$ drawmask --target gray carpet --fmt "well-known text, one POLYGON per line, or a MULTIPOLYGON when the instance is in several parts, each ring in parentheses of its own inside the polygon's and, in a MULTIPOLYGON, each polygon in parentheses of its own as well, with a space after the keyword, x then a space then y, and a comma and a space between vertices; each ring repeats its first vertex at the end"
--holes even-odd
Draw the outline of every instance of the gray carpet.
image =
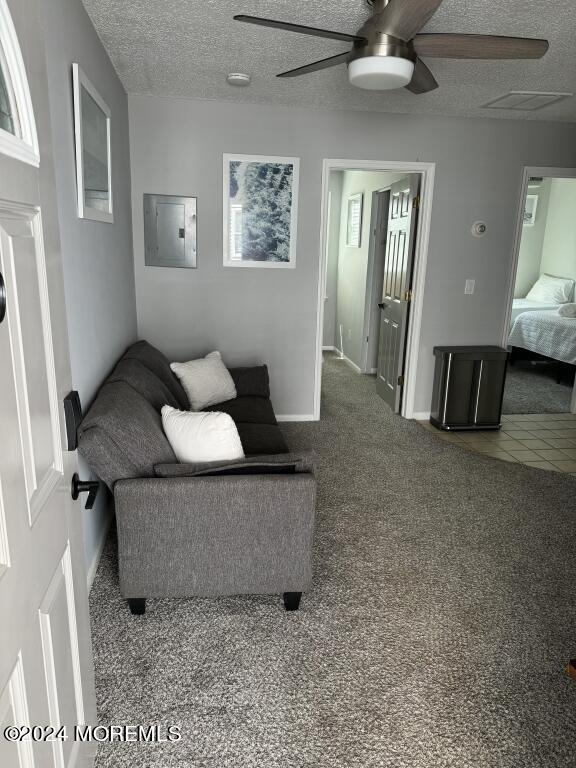
POLYGON ((576 596, 575 478, 489 459, 441 441, 419 426, 390 415, 374 392, 374 381, 331 359, 326 363, 322 422, 286 426, 293 447, 314 446, 320 457, 314 585, 297 614, 286 614, 278 596, 150 601, 146 617, 131 617, 118 591, 114 541, 109 542, 91 594, 99 718, 104 723, 180 725, 184 739, 177 744, 101 746, 97 766, 115 768, 503 768, 568 768, 576 763, 576 683, 563 673, 567 659, 576 656, 576 596))
POLYGON ((519 361, 513 366, 508 366, 503 405, 503 414, 528 414, 569 413, 572 392, 571 379, 566 373, 560 385, 556 381, 556 369, 555 365, 539 364, 534 365, 529 362, 519 361))

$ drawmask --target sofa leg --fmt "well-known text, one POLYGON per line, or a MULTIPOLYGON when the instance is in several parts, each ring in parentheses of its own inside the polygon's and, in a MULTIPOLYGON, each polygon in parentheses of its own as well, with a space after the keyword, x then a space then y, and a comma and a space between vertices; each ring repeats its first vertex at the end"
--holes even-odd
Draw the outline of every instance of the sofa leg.
POLYGON ((284 604, 286 611, 294 611, 298 610, 300 603, 302 592, 285 592, 283 595, 284 604))
POLYGON ((146 608, 146 598, 128 598, 127 600, 130 611, 133 615, 144 615, 146 608))

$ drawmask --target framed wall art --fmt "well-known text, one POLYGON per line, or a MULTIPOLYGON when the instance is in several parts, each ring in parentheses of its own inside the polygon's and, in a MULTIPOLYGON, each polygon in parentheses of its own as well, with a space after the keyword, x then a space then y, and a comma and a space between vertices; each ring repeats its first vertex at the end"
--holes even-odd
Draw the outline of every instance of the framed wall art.
POLYGON ((86 76, 78 64, 73 63, 74 112, 78 210, 78 217, 104 222, 113 222, 112 173, 111 156, 111 111, 99 93, 86 76))
POLYGON ((296 259, 297 213, 299 174, 299 158, 294 158, 225 154, 223 180, 223 221, 224 267, 294 268, 296 259))
POLYGON ((360 248, 361 244, 362 217, 363 211, 363 193, 357 193, 348 198, 347 216, 346 245, 348 247, 360 248))

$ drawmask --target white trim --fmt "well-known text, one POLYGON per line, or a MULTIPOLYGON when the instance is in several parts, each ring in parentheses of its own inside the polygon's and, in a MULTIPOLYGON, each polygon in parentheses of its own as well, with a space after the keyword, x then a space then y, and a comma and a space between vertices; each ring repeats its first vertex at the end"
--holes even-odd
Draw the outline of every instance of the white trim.
POLYGON ((106 223, 114 223, 113 208, 111 137, 111 113, 110 109, 98 91, 90 81, 77 63, 72 63, 73 77, 74 117, 77 192, 78 217, 106 223), (83 129, 82 122, 82 87, 89 94, 106 116, 107 132, 108 186, 108 196, 109 210, 105 211, 86 205, 84 195, 83 129))
POLYGON ((12 92, 20 136, 15 136, 8 132, 0 129, 0 153, 4 154, 36 167, 40 166, 40 158, 38 141, 32 101, 24 63, 16 32, 6 0, 0 0, 0 47, 3 55, 0 55, 0 61, 5 60, 7 86, 12 92))
POLYGON ((293 414, 289 414, 285 415, 276 415, 277 422, 304 422, 317 421, 314 414, 297 415, 293 414))
POLYGON ((223 160, 223 266, 237 268, 258 268, 291 269, 296 268, 299 182, 299 167, 300 159, 296 157, 290 157, 259 155, 250 155, 223 153, 223 160), (290 235, 290 258, 288 262, 272 262, 241 260, 235 261, 228 258, 230 236, 228 231, 229 177, 229 167, 232 160, 249 163, 251 162, 264 164, 269 163, 293 165, 292 186, 292 197, 290 235))
POLYGON ((106 542, 111 523, 112 517, 109 515, 103 528, 90 564, 87 571, 87 584, 88 594, 91 591, 106 542))
POLYGON ((328 346, 324 345, 322 348, 323 351, 336 351, 336 347, 334 345, 328 346))
POLYGON ((416 421, 426 421, 430 419, 431 413, 430 411, 426 411, 424 412, 413 412, 412 416, 411 418, 416 421))
POLYGON ((360 367, 344 354, 341 354, 340 359, 350 366, 355 372, 359 374, 363 374, 364 373, 360 367))
POLYGON ((405 386, 401 414, 405 418, 413 418, 416 384, 416 375, 419 352, 426 270, 430 232, 435 171, 436 163, 414 162, 325 159, 323 163, 322 180, 322 192, 320 226, 320 260, 317 305, 316 360, 314 403, 314 420, 320 420, 322 345, 325 285, 325 273, 324 264, 326 249, 327 196, 330 171, 362 170, 421 174, 421 203, 417 234, 411 306, 405 367, 405 386))
MULTIPOLYGON (((508 296, 506 306, 506 311, 503 321, 501 346, 507 348, 510 331, 510 320, 512 313, 515 286, 520 254, 521 243, 524 226, 524 206, 530 177, 539 177, 555 179, 576 179, 576 168, 542 167, 524 166, 519 197, 514 241, 513 256, 508 277, 508 296)), ((571 400, 570 413, 576 413, 576 381, 575 381, 571 400)))

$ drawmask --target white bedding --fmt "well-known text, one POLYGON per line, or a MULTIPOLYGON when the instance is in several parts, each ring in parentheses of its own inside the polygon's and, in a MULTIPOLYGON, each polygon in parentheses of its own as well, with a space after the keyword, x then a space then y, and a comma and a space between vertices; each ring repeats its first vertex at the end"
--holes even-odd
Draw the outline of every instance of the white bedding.
POLYGON ((513 299, 513 305, 511 317, 511 329, 514 323, 514 322, 519 315, 524 312, 537 311, 541 311, 558 309, 560 305, 556 304, 545 303, 524 298, 513 299))
POLYGON ((509 345, 522 348, 567 363, 576 364, 576 318, 568 318, 560 316, 556 310, 524 312, 517 317, 513 325, 509 340, 509 345))

